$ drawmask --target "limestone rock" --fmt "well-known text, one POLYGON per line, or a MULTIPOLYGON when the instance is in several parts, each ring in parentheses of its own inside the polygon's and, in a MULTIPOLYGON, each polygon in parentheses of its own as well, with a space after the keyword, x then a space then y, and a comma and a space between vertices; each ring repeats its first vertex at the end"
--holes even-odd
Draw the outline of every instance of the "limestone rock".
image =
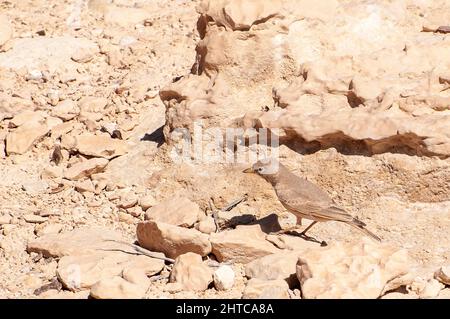
POLYGON ((79 180, 88 177, 93 174, 100 172, 104 169, 109 162, 106 158, 93 158, 88 160, 77 163, 66 169, 64 173, 64 177, 70 180, 79 180))
POLYGON ((259 225, 254 225, 252 226, 239 226, 234 229, 211 234, 210 238, 212 246, 212 252, 220 262, 227 261, 246 263, 263 256, 279 252, 280 250, 264 239, 266 234, 262 232, 259 225))
POLYGON ((199 291, 203 291, 207 289, 209 285, 213 280, 212 273, 211 269, 203 263, 201 256, 197 254, 189 252, 181 255, 176 258, 172 271, 170 275, 170 282, 175 283, 180 283, 184 290, 199 291))
POLYGON ((167 256, 171 258, 175 258, 180 255, 189 252, 197 253, 202 256, 208 255, 211 251, 211 244, 209 241, 208 236, 194 229, 188 229, 168 224, 151 221, 139 223, 137 227, 137 238, 141 246, 150 250, 162 252, 167 256))
POLYGON ((100 227, 98 228, 84 228, 76 229, 72 231, 60 234, 49 234, 38 239, 29 241, 27 245, 27 251, 41 253, 46 257, 60 257, 69 255, 93 252, 96 252, 98 248, 103 248, 114 247, 114 243, 109 240, 121 240, 121 235, 114 231, 100 227))
POLYGON ((435 274, 435 278, 445 285, 450 285, 450 266, 442 266, 435 274))
POLYGON ((283 280, 263 280, 255 278, 249 280, 247 284, 243 293, 243 298, 246 299, 289 299, 289 288, 287 283, 283 280))
POLYGON ((156 206, 158 203, 154 196, 150 195, 145 195, 139 199, 139 204, 143 210, 147 210, 151 207, 156 206))
POLYGON ((263 280, 274 280, 283 279, 288 283, 291 288, 298 284, 298 280, 296 276, 296 266, 298 259, 301 255, 302 251, 285 251, 274 254, 271 254, 254 260, 247 264, 245 268, 245 273, 248 278, 257 278, 263 280))
POLYGON ((102 97, 97 97, 91 96, 89 97, 85 97, 79 101, 79 107, 81 112, 94 113, 103 113, 108 101, 106 98, 102 97))
POLYGON ((62 37, 40 37, 17 39, 12 40, 12 49, 0 55, 0 67, 11 68, 17 70, 24 68, 30 70, 35 69, 39 70, 40 66, 46 65, 51 72, 58 70, 68 74, 75 69, 76 63, 71 60, 71 56, 80 49, 88 47, 95 47, 96 44, 85 38, 76 38, 64 36, 62 37))
POLYGON ((88 134, 84 134, 76 137, 76 148, 81 154, 89 156, 100 157, 104 158, 109 159, 126 154, 128 151, 128 145, 125 141, 111 138, 108 134, 98 135, 88 134))
MULTIPOLYGON (((132 270, 145 278, 160 272, 164 266, 163 260, 137 255, 132 255, 119 251, 101 251, 99 250, 95 253, 91 253, 79 255, 64 256, 59 260, 57 271, 57 276, 66 288, 75 291, 89 289, 98 282, 102 280, 107 280, 121 275, 125 272, 128 273, 132 270)), ((146 289, 149 283, 144 281, 138 284, 138 285, 146 289)))
POLYGON ((52 109, 52 115, 62 119, 62 120, 67 121, 68 121, 76 117, 80 112, 80 110, 76 103, 76 102, 67 99, 60 102, 52 109))
POLYGON ((24 220, 28 223, 34 223, 38 224, 47 221, 47 219, 46 217, 42 217, 38 215, 32 214, 27 214, 23 216, 24 220))
POLYGON ((4 45, 10 38, 12 38, 13 33, 13 29, 11 24, 8 18, 3 14, 1 14, 0 17, 0 47, 4 45))
POLYGON ((29 150, 36 142, 47 134, 51 130, 46 124, 34 123, 29 123, 31 124, 24 125, 18 128, 14 131, 9 133, 6 138, 6 151, 8 155, 15 154, 23 154, 29 150))
POLYGON ((215 288, 218 290, 228 290, 232 288, 234 284, 235 279, 235 275, 234 271, 231 266, 226 265, 222 265, 218 268, 217 268, 213 275, 214 283, 215 288))
POLYGON ((308 250, 303 252, 297 263, 297 276, 300 282, 303 298, 378 298, 388 283, 396 278, 406 274, 411 266, 407 251, 384 244, 373 243, 365 240, 361 243, 338 243, 316 250, 308 250))
POLYGON ((217 228, 213 217, 209 216, 206 216, 203 220, 199 221, 195 226, 195 228, 201 232, 207 234, 215 233, 217 228))
POLYGON ((123 277, 115 276, 114 277, 106 279, 101 280, 91 287, 90 296, 96 299, 139 299, 143 298, 147 290, 141 286, 131 283, 122 278, 123 277))
POLYGON ((145 214, 145 218, 148 220, 154 220, 158 222, 184 227, 189 227, 193 226, 195 222, 197 222, 199 215, 203 213, 197 204, 184 197, 179 197, 175 198, 171 198, 159 204, 148 209, 145 214))

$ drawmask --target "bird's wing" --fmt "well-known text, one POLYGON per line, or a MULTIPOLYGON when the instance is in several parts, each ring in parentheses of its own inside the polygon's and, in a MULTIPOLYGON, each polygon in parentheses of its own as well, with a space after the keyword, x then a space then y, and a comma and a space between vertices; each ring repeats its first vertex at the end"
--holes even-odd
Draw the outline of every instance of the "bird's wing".
POLYGON ((310 215, 312 220, 333 220, 345 222, 351 222, 355 219, 344 210, 335 206, 328 194, 317 186, 305 180, 299 178, 290 182, 292 183, 279 183, 276 187, 276 193, 281 203, 288 209, 306 216, 310 215))

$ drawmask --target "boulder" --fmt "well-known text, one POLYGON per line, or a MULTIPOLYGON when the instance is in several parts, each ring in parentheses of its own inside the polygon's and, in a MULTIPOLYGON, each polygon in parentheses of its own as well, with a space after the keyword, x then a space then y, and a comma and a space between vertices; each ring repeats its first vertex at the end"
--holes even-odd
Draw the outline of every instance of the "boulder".
POLYGON ((189 252, 197 253, 201 256, 207 256, 211 251, 211 244, 207 235, 200 232, 194 229, 189 229, 159 222, 149 221, 145 222, 140 222, 137 227, 137 238, 141 246, 153 251, 163 252, 167 256, 171 258, 175 258, 180 255, 189 252))

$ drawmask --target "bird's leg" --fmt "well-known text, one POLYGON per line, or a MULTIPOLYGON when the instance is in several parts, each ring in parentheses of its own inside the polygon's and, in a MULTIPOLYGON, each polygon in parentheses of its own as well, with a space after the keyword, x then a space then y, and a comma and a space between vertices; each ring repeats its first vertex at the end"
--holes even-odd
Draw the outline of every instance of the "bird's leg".
POLYGON ((307 237, 308 237, 306 234, 307 231, 314 226, 317 222, 318 221, 313 221, 307 228, 300 233, 300 235, 307 237))
POLYGON ((313 238, 307 235, 306 236, 306 232, 314 226, 317 222, 318 221, 313 221, 305 230, 300 233, 300 236, 307 240, 310 240, 315 242, 320 243, 321 246, 327 246, 327 243, 324 241, 320 242, 313 238))

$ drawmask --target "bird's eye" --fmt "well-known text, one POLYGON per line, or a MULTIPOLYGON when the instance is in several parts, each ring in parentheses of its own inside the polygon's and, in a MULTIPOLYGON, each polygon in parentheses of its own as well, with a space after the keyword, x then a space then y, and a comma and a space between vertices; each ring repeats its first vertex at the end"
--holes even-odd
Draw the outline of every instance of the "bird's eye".
POLYGON ((262 168, 258 168, 258 172, 262 172, 263 169, 262 168))

